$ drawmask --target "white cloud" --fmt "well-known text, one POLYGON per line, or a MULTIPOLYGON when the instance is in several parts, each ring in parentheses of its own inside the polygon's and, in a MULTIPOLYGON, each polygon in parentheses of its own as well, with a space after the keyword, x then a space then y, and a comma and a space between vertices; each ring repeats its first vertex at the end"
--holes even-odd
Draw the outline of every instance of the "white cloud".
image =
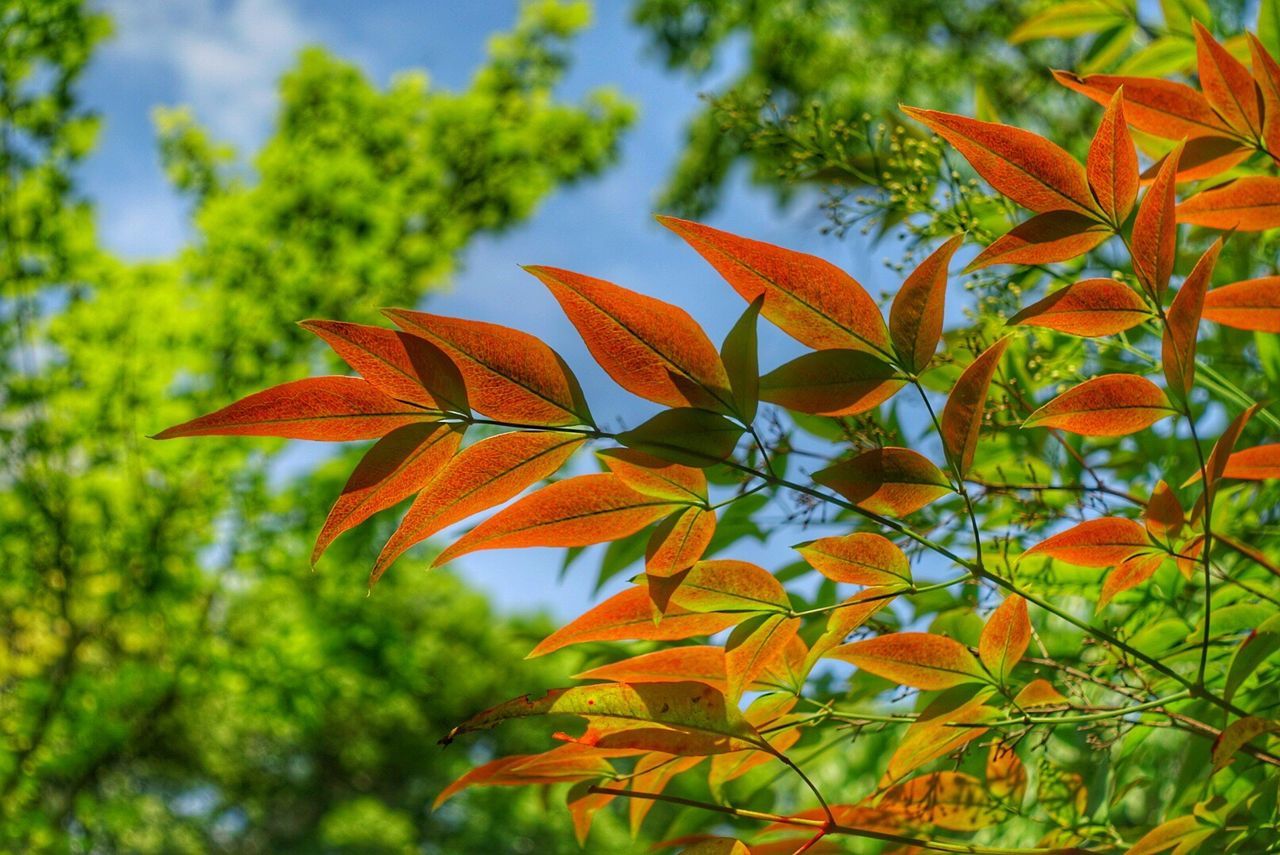
POLYGON ((268 134, 275 109, 278 79, 294 59, 299 48, 318 39, 318 35, 286 0, 106 0, 104 7, 114 20, 116 36, 104 49, 121 60, 150 65, 173 75, 180 103, 189 104, 217 138, 229 141, 246 150, 253 150, 268 134))

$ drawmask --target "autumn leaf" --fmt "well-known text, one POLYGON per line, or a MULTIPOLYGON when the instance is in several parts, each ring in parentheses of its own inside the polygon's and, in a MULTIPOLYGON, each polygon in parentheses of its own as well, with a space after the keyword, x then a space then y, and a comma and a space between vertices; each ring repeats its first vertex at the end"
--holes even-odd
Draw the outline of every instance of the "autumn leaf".
POLYGON ((824 350, 804 355, 773 370, 760 379, 760 393, 763 400, 800 412, 828 416, 856 415, 877 407, 903 387, 905 381, 894 367, 879 358, 861 351, 847 350, 824 350))
POLYGON ((841 644, 856 630, 865 624, 896 597, 895 592, 886 588, 870 587, 838 604, 829 613, 826 628, 807 652, 803 670, 807 673, 818 660, 826 656, 827 652, 841 644))
POLYGON ((669 641, 711 635, 736 624, 744 617, 740 614, 693 613, 678 606, 669 606, 661 621, 655 621, 653 606, 649 594, 643 586, 628 588, 599 604, 550 635, 534 648, 528 658, 545 655, 570 645, 598 641, 638 640, 669 641))
POLYGON ((485 438, 462 450, 424 487, 379 555, 368 582, 373 586, 397 558, 414 545, 456 522, 507 501, 529 486, 554 474, 585 440, 581 434, 548 431, 544 432, 511 432, 485 438))
POLYGON ((1158 300, 1168 286, 1176 258, 1177 222, 1182 221, 1176 207, 1176 180, 1183 144, 1180 143, 1164 160, 1155 178, 1143 197, 1134 220, 1131 236, 1131 252, 1134 272, 1149 294, 1158 300))
POLYGON ((1098 210, 1087 182, 1084 168, 1065 151, 1055 144, 1026 130, 937 111, 903 106, 902 110, 952 144, 993 188, 1019 205, 1037 212, 1066 210, 1094 216, 1098 210))
POLYGON ((1262 138, 1265 148, 1269 152, 1280 153, 1280 66, 1253 33, 1247 33, 1253 69, 1253 77, 1257 84, 1261 96, 1263 120, 1262 138))
POLYGON ((212 435, 243 435, 326 441, 341 441, 379 438, 405 425, 436 419, 430 413, 416 406, 393 399, 364 379, 344 376, 325 376, 292 381, 250 395, 219 410, 162 431, 155 435, 156 439, 212 435))
POLYGON ((995 688, 967 683, 946 690, 928 704, 913 723, 909 726, 896 746, 887 766, 882 785, 891 784, 904 778, 934 760, 957 751, 983 735, 989 729, 982 724, 999 719, 999 711, 986 704, 995 693, 995 688))
POLYGON ((798 341, 814 349, 852 349, 890 355, 889 335, 877 306, 865 289, 844 271, 818 257, 751 240, 687 220, 660 216, 657 220, 680 236, 712 265, 741 296, 749 302, 763 296, 762 315, 798 341))
POLYGON ((1123 90, 1117 89, 1108 105, 1091 143, 1086 160, 1086 170, 1088 182, 1100 209, 1114 227, 1118 228, 1128 218, 1136 199, 1139 185, 1137 152, 1125 118, 1123 90))
POLYGON ((481 550, 538 546, 580 546, 616 540, 634 533, 673 511, 673 503, 637 492, 613 474, 594 474, 574 477, 552 484, 517 501, 481 523, 437 556, 431 566, 440 566, 468 553, 481 550))
POLYGON ((1222 477, 1239 480, 1257 480, 1280 479, 1280 444, 1269 444, 1246 449, 1232 453, 1228 458, 1222 477))
POLYGON ((670 576, 687 569, 702 558, 714 535, 717 521, 715 512, 701 507, 689 507, 666 518, 654 530, 647 545, 645 555, 645 573, 652 577, 670 576))
POLYGON ((849 460, 841 462, 813 474, 812 478, 817 483, 835 490, 855 505, 870 512, 898 517, 906 516, 954 490, 947 478, 938 467, 918 453, 906 448, 885 447, 867 451, 849 460))
POLYGON ((733 397, 722 360, 703 330, 687 312, 676 306, 602 280, 556 268, 535 266, 524 268, 547 286, 583 339, 594 358, 620 386, 641 397, 669 407, 694 407, 733 412, 733 397))
MULTIPOLYGON (((632 683, 696 681, 707 684, 723 692, 725 688, 725 650, 717 645, 690 645, 662 649, 632 657, 618 662, 605 664, 574 675, 574 679, 632 683)), ((643 615, 652 626, 651 610, 643 615)), ((643 605, 648 605, 646 597, 643 605)))
POLYGON ((1135 587, 1148 580, 1159 568, 1167 556, 1159 552, 1144 552, 1133 555, 1121 562, 1105 579, 1099 597, 1098 606, 1099 610, 1108 605, 1117 594, 1135 587))
POLYGON ((1014 698, 1014 705, 1020 709, 1031 710, 1061 706, 1069 703, 1068 699, 1055 689, 1047 680, 1041 678, 1030 681, 1014 698))
POLYGON ((791 639, 795 638, 801 624, 801 619, 780 614, 771 614, 748 620, 736 627, 725 644, 726 690, 725 697, 734 703, 740 698, 744 690, 768 667, 781 656, 791 639))
MULTIPOLYGON (((784 588, 770 572, 754 564, 742 560, 701 560, 676 580, 678 587, 674 587, 668 602, 689 611, 700 612, 791 612, 790 600, 784 588)), ((654 585, 656 580, 650 579, 649 584, 654 585)))
POLYGON ((1082 77, 1071 72, 1054 70, 1053 75, 1060 83, 1107 107, 1117 90, 1124 88, 1125 119, 1134 128, 1164 139, 1178 140, 1209 135, 1230 136, 1232 131, 1215 112, 1203 94, 1184 84, 1152 78, 1095 74, 1082 77))
POLYGON ((829 579, 838 582, 874 586, 908 586, 912 583, 908 558, 899 547, 883 536, 867 532, 858 532, 849 535, 824 538, 801 544, 795 547, 808 563, 829 579))
POLYGON ((1222 245, 1220 237, 1203 254, 1176 294, 1166 314, 1165 330, 1162 341, 1162 364, 1168 387, 1185 397, 1194 385, 1196 340, 1205 294, 1222 245))
MULTIPOLYGON (((1182 144, 1177 158, 1175 180, 1178 184, 1211 178, 1235 166, 1248 158, 1255 150, 1236 139, 1208 136, 1186 140, 1182 144)), ((1152 181, 1158 176, 1167 159, 1168 154, 1152 163, 1140 176, 1144 183, 1152 181)))
POLYGON ((1280 178, 1265 176, 1251 176, 1236 179, 1197 194, 1178 205, 1176 211, 1178 222, 1218 229, 1248 232, 1259 231, 1280 227, 1280 178))
POLYGON ((1007 337, 999 340, 982 352, 962 373, 950 392, 940 418, 940 435, 950 460, 962 476, 970 469, 976 451, 983 418, 983 411, 992 379, 1009 342, 1007 337))
POLYGON ((1232 762, 1235 754, 1251 741, 1261 735, 1280 731, 1280 722, 1266 719, 1256 716, 1246 716, 1230 723, 1215 740, 1212 753, 1213 767, 1211 774, 1215 774, 1232 762))
POLYGON ((1093 378, 1066 391, 1033 412, 1023 424, 1023 428, 1040 427, 1055 428, 1086 436, 1121 436, 1134 433, 1176 413, 1164 392, 1148 380, 1138 375, 1112 374, 1093 378))
POLYGON ((1203 313, 1205 319, 1234 328, 1280 334, 1280 276, 1269 276, 1234 283, 1210 290, 1205 295, 1203 313))
POLYGON ((1111 567, 1123 562, 1137 553, 1152 548, 1143 526, 1130 519, 1108 517, 1088 521, 1078 524, 1037 544, 1024 552, 1022 558, 1039 555, 1056 559, 1075 566, 1100 568, 1111 567))
POLYGON ((1000 264, 1038 265, 1067 261, 1091 251, 1109 239, 1115 232, 1111 227, 1091 217, 1072 211, 1052 211, 1037 215, 1018 225, 991 243, 965 267, 965 273, 1000 264))
POLYGON ((903 369, 909 373, 916 374, 926 369, 931 361, 942 334, 948 267, 953 255, 963 242, 963 234, 952 237, 920 263, 907 278, 894 298, 890 311, 889 330, 893 348, 903 369))
MULTIPOLYGON (((701 756, 685 757, 674 757, 665 753, 655 752, 638 759, 628 787, 636 792, 653 793, 662 793, 672 779, 702 762, 705 758, 701 756)), ((629 800, 629 818, 632 835, 636 835, 649 811, 656 802, 650 799, 634 798, 629 800)), ((737 756, 735 755, 714 755, 713 759, 724 756, 737 756)), ((738 754, 757 754, 758 752, 744 752, 738 754)))
POLYGON ((1198 71, 1199 84, 1206 99, 1210 105, 1227 124, 1243 136, 1257 138, 1262 130, 1258 91, 1250 71, 1215 40, 1199 21, 1193 21, 1193 29, 1197 47, 1198 71))
POLYGON ((491 728, 511 720, 552 715, 571 715, 637 727, 610 734, 611 747, 644 747, 641 743, 651 741, 661 744, 668 753, 711 754, 758 746, 760 738, 736 708, 727 703, 723 695, 710 687, 699 683, 686 682, 659 684, 601 684, 550 690, 540 697, 527 695, 486 710, 453 729, 441 743, 447 744, 459 736, 491 728))
POLYGON ((979 655, 983 665, 1002 683, 1006 681, 1013 668, 1021 659, 1025 653, 1031 638, 1031 627, 1028 616, 1026 601, 1019 595, 1010 595, 1005 598, 988 619, 980 636, 979 645, 979 655))
POLYGON ((1232 420, 1216 441, 1204 466, 1205 484, 1204 490, 1194 510, 1193 519, 1200 519, 1206 507, 1212 507, 1212 501, 1217 489, 1218 484, 1225 472, 1235 446, 1246 425, 1261 406, 1255 403, 1243 411, 1232 420))
POLYGON ((720 353, 733 394, 735 414, 747 425, 754 420, 758 408, 760 379, 759 375, 757 321, 764 302, 763 295, 753 300, 727 335, 721 347, 720 353))
POLYGON ((836 647, 827 656, 849 662, 859 668, 906 686, 927 690, 940 690, 965 683, 986 681, 987 677, 978 662, 964 645, 948 637, 918 632, 900 632, 876 637, 836 647))
POLYGON ((720 415, 706 410, 687 408, 680 408, 662 411, 637 427, 615 435, 614 439, 628 447, 685 466, 706 468, 730 457, 744 432, 743 428, 720 415))
POLYGON ((318 335, 351 367, 382 392, 393 398, 428 408, 464 414, 469 413, 468 397, 462 376, 450 358, 433 344, 422 338, 402 332, 368 325, 322 320, 301 321, 300 326, 318 335))
POLYGON ((1176 818, 1160 824, 1145 835, 1126 851, 1125 855, 1154 855, 1176 847, 1183 852, 1192 852, 1198 844, 1219 829, 1215 826, 1205 824, 1194 814, 1176 818))
POLYGON ((491 419, 541 426, 558 426, 593 423, 578 381, 558 354, 536 337, 504 326, 401 309, 388 309, 383 313, 404 330, 423 337, 439 348, 453 360, 464 379, 472 408, 491 419))
POLYGON ((433 811, 460 792, 471 786, 515 786, 533 784, 546 784, 605 778, 614 773, 603 752, 576 745, 563 745, 542 754, 516 755, 502 757, 473 768, 456 779, 437 796, 432 805, 433 811))
POLYGON ((1020 805, 1027 786, 1027 771, 1012 744, 994 742, 989 750, 986 766, 986 781, 988 790, 994 795, 1010 802, 1015 806, 1020 805))
POLYGON ((368 451, 357 465, 329 513, 315 545, 311 558, 313 566, 331 542, 344 532, 356 526, 381 510, 392 506, 423 488, 458 451, 464 430, 461 426, 436 423, 418 423, 399 428, 381 439, 368 451))
POLYGON ((700 468, 684 466, 629 448, 612 448, 601 451, 597 454, 612 473, 631 488, 639 492, 678 503, 705 505, 707 501, 707 478, 700 468))
POLYGON ((1153 489, 1142 518, 1147 530, 1155 538, 1166 538, 1177 535, 1185 523, 1185 514, 1182 506, 1170 487, 1164 480, 1160 480, 1153 489))
POLYGON ((1093 278, 1079 281, 1055 292, 1025 308, 1010 318, 1008 324, 1042 327, 1078 336, 1093 337, 1115 334, 1131 328, 1149 319, 1152 315, 1140 297, 1131 289, 1112 279, 1093 278))
POLYGON ((957 772, 934 772, 897 785, 883 794, 877 802, 877 807, 899 815, 908 823, 927 825, 954 831, 974 831, 988 827, 1002 820, 1004 812, 992 799, 985 785, 971 775, 957 772))

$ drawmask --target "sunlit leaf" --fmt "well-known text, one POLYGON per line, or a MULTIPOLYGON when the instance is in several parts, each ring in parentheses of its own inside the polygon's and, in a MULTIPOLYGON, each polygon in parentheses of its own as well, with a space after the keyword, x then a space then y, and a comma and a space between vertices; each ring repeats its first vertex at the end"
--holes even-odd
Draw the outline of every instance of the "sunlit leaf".
POLYGON ((856 630, 865 624, 894 599, 894 592, 884 588, 870 587, 836 605, 829 613, 826 629, 813 643, 807 654, 804 670, 808 671, 817 660, 826 656, 827 652, 841 644, 856 630))
POLYGON ((1011 744, 995 742, 989 751, 986 766, 986 781, 988 790, 994 795, 1017 805, 1021 803, 1027 784, 1027 770, 1011 744))
POLYGON ((736 701, 750 684, 781 655, 800 627, 801 619, 779 614, 773 614, 750 620, 736 627, 725 644, 726 690, 725 695, 731 701, 736 701))
POLYGON ((610 448, 597 453, 612 473, 634 490, 649 495, 679 503, 694 504, 704 504, 707 500, 707 478, 700 468, 684 466, 629 448, 610 448))
POLYGON ((1215 774, 1232 762, 1234 755, 1252 740, 1264 734, 1280 731, 1280 722, 1253 716, 1246 716, 1230 723, 1216 739, 1213 748, 1213 769, 1211 774, 1215 774))
POLYGON ((995 690, 990 687, 975 687, 972 683, 949 688, 928 704, 913 723, 906 730, 890 758, 882 783, 893 783, 906 777, 932 761, 959 750, 988 731, 982 724, 999 718, 999 712, 987 704, 995 690))
POLYGON ((1166 538, 1177 535, 1185 523, 1185 512, 1173 491, 1164 480, 1159 480, 1153 490, 1142 518, 1149 533, 1156 538, 1166 538))
POLYGON ((1054 535, 1027 550, 1022 557, 1041 555, 1077 566, 1100 568, 1115 566, 1136 554, 1151 547, 1143 526, 1130 519, 1107 517, 1080 523, 1067 530, 1054 535))
POLYGON ((951 460, 962 475, 968 471, 975 455, 983 419, 983 411, 992 379, 1009 342, 1008 337, 997 341, 980 354, 962 373, 950 392, 940 418, 940 432, 943 444, 951 460))
POLYGON ((882 795, 877 804, 880 808, 900 815, 906 822, 957 831, 973 831, 988 827, 1001 821, 1004 812, 992 799, 984 784, 970 775, 956 772, 934 772, 896 785, 882 795))
POLYGON ((1242 134, 1252 137, 1258 136, 1262 129, 1258 93, 1250 71, 1215 40, 1199 21, 1193 21, 1192 25, 1197 47, 1199 85, 1206 99, 1215 110, 1229 125, 1242 134))
POLYGON ((981 666, 965 646, 948 637, 918 632, 903 632, 884 635, 840 646, 829 652, 826 656, 849 662, 862 669, 904 685, 927 690, 939 690, 970 682, 981 682, 987 679, 981 666))
POLYGON ((1131 238, 1131 247, 1134 272, 1148 293, 1158 299, 1168 287, 1176 258, 1177 222, 1182 221, 1176 205, 1176 178, 1183 146, 1181 142, 1165 159, 1156 176, 1143 197, 1134 220, 1131 238))
POLYGON ((1111 99, 1090 145, 1086 162, 1087 179, 1100 208, 1113 224, 1118 225, 1124 223, 1132 209, 1138 193, 1138 163, 1136 150, 1126 120, 1122 90, 1117 90, 1111 99))
POLYGON ((904 586, 912 584, 908 558, 899 547, 883 536, 867 532, 858 532, 848 535, 823 538, 795 546, 808 563, 828 578, 838 582, 874 586, 904 586))
POLYGON ((563 745, 542 754, 508 756, 499 758, 471 769, 455 780, 437 796, 431 810, 437 809, 456 794, 471 786, 512 786, 556 783, 604 778, 612 774, 613 769, 602 752, 578 745, 563 745))
POLYGON ((1072 211, 1053 211, 1037 215, 1018 225, 985 248, 964 270, 968 272, 999 264, 1037 265, 1066 261, 1084 254, 1099 246, 1115 233, 1110 227, 1082 214, 1072 211))
POLYGON ((1197 194, 1178 205, 1176 210, 1178 222, 1225 230, 1233 230, 1245 232, 1259 231, 1280 227, 1280 178, 1265 176, 1251 176, 1237 179, 1197 194))
POLYGON ((941 470, 926 458, 910 449, 887 447, 867 451, 855 457, 814 473, 812 477, 815 482, 834 490, 859 507, 872 512, 898 517, 905 516, 925 506, 952 491, 950 483, 941 470))
POLYGON ((681 465, 695 467, 707 467, 727 459, 733 452, 744 431, 742 427, 716 413, 694 408, 680 408, 662 411, 637 427, 615 435, 616 440, 626 446, 681 465))
POLYGON ((854 415, 873 409, 896 393, 905 383, 898 371, 881 359, 864 352, 851 350, 823 350, 804 355, 783 365, 763 376, 760 381, 760 394, 764 400, 799 412, 829 416, 854 415))
POLYGON ((889 329, 893 347, 903 368, 910 373, 922 372, 931 362, 941 336, 943 326, 948 267, 952 257, 963 241, 963 235, 956 235, 948 240, 917 266, 904 282, 893 300, 889 320, 889 329))
POLYGON ((1074 335, 1091 337, 1109 335, 1129 329, 1149 319, 1152 315, 1142 300, 1132 289, 1112 279, 1095 278, 1082 280, 1057 291, 1017 313, 1008 321, 1012 326, 1017 324, 1047 328, 1074 335))
POLYGON ((1082 77, 1068 71, 1053 71, 1054 77, 1062 84, 1106 106, 1119 88, 1124 89, 1126 119, 1132 127, 1165 139, 1177 140, 1208 135, 1228 136, 1232 131, 1217 115, 1202 94, 1185 84, 1153 78, 1093 74, 1082 77))
POLYGON ((1223 242, 1219 238, 1206 250, 1179 289, 1166 313, 1166 326, 1162 342, 1162 363, 1168 387, 1184 397, 1194 385, 1196 340, 1203 302, 1223 242))
MULTIPOLYGON (((633 683, 696 681, 712 686, 723 692, 725 688, 725 655, 723 647, 711 645, 692 645, 661 649, 617 662, 596 667, 575 675, 575 679, 633 683)), ((647 609, 636 613, 653 626, 651 607, 646 596, 642 604, 647 609)), ((672 619, 670 614, 663 617, 663 624, 672 619)), ((703 618, 719 616, 702 615, 703 618)), ((630 599, 636 599, 634 593, 630 599)))
POLYGON ((1031 627, 1028 616, 1026 601, 1018 595, 1008 595, 987 620, 979 640, 979 653, 981 661, 992 674, 1003 683, 1025 653, 1031 638, 1031 627))
POLYGON ((1280 276, 1269 276, 1234 283, 1209 290, 1205 296, 1203 318, 1234 328, 1280 334, 1280 276))
POLYGON ((699 507, 690 507, 671 515, 655 528, 646 547, 645 556, 645 572, 652 577, 671 576, 690 567, 702 558, 714 535, 717 522, 715 512, 699 507))
MULTIPOLYGON (((699 612, 789 612, 790 600, 784 588, 771 573, 755 564, 736 560, 702 560, 673 581, 669 602, 684 609, 699 612)), ((650 587, 662 584, 660 580, 649 579, 650 587)))
POLYGON ((1066 391, 1033 412, 1023 424, 1023 428, 1040 427, 1055 428, 1086 436, 1121 436, 1134 433, 1176 413, 1163 391, 1145 378, 1137 375, 1113 374, 1093 378, 1066 391))
POLYGON ((1069 703, 1068 699, 1059 692, 1046 680, 1041 678, 1030 681, 1014 698, 1014 705, 1023 710, 1033 710, 1061 706, 1069 703))
POLYGON ((1108 574, 1101 589, 1098 604, 1099 609, 1105 607, 1117 594, 1135 587, 1147 581, 1159 568, 1167 556, 1158 552, 1143 552, 1131 556, 1118 564, 1114 570, 1108 574))
POLYGON ((1195 815, 1187 815, 1164 822, 1145 835, 1126 851, 1125 855, 1154 855, 1185 844, 1189 847, 1193 847, 1205 837, 1216 831, 1216 827, 1204 825, 1195 815))

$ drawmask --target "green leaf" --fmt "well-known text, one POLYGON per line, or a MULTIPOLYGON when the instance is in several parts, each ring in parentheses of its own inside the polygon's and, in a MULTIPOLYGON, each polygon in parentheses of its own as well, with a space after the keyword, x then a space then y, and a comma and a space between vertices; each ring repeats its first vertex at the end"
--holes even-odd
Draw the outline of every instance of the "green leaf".
POLYGON ((721 356, 730 382, 736 414, 747 424, 754 420, 758 408, 759 394, 759 373, 757 323, 764 300, 763 294, 752 301, 727 335, 721 347, 721 356))
POLYGON ((1244 682, 1280 648, 1280 613, 1266 620, 1248 637, 1242 643, 1233 656, 1229 667, 1224 689, 1224 697, 1229 702, 1244 682))

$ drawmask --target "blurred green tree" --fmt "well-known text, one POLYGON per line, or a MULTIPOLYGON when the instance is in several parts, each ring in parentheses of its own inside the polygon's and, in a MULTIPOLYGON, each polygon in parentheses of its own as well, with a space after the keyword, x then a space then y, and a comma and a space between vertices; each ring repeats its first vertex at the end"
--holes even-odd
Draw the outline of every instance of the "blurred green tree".
MULTIPOLYGON (((311 337, 280 319, 343 314, 353 305, 412 304, 446 277, 472 238, 518 224, 556 187, 594 174, 611 163, 633 110, 606 89, 573 104, 554 99, 569 38, 588 21, 583 2, 526 3, 515 29, 492 40, 485 64, 460 93, 432 89, 421 74, 405 74, 380 91, 357 68, 312 48, 283 80, 275 132, 250 165, 213 140, 183 111, 160 112, 161 149, 169 174, 194 202, 194 241, 178 258, 127 265, 97 247, 90 203, 77 195, 71 176, 75 163, 91 151, 97 119, 76 101, 75 82, 110 23, 75 0, 0 2, 0 278, 6 290, 0 303, 0 567, 0 850, 9 851, 473 852, 495 843, 546 853, 572 846, 567 817, 522 794, 498 791, 481 816, 506 815, 501 829, 455 808, 430 816, 427 798, 469 763, 462 753, 441 754, 431 745, 448 724, 515 684, 545 683, 513 668, 538 634, 534 625, 496 621, 479 598, 445 575, 393 579, 390 595, 365 603, 349 577, 306 572, 310 540, 341 482, 295 488, 277 474, 281 450, 180 449, 146 442, 144 434, 207 408, 210 402, 297 375, 324 358, 311 337)), ((326 563, 367 563, 371 541, 353 534, 326 563)), ((522 748, 517 733, 494 738, 503 752, 522 748)))

